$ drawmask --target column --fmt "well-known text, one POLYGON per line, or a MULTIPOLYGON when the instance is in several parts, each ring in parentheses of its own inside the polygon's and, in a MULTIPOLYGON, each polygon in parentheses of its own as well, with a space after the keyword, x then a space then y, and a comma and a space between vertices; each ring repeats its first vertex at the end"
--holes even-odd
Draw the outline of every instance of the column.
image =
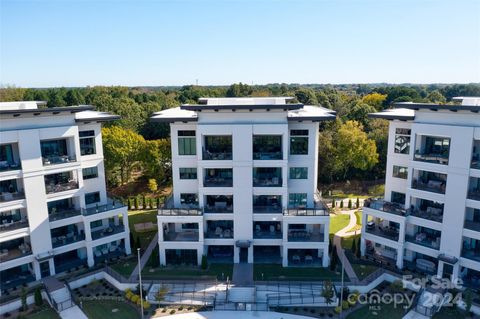
POLYGON ((234 263, 239 263, 240 259, 239 258, 239 254, 240 250, 235 244, 234 246, 234 263))
POLYGON ((252 263, 254 262, 253 259, 254 259, 253 256, 254 258, 253 249, 253 243, 248 249, 248 263, 252 263))
POLYGON ((93 248, 91 244, 92 243, 87 243, 87 263, 89 267, 93 267, 95 263, 94 261, 93 248))
POLYGON ((35 274, 35 278, 36 280, 40 280, 41 279, 41 275, 40 266, 38 261, 34 260, 32 264, 33 264, 33 269, 35 274))
POLYGON ((443 261, 439 261, 438 264, 437 274, 437 278, 441 278, 443 277, 443 273, 444 263, 443 261))
POLYGON ((406 224, 406 223, 404 220, 403 222, 399 223, 399 238, 398 242, 403 244, 405 241, 406 224))
POLYGON ((162 266, 166 266, 166 253, 164 248, 160 248, 159 251, 159 255, 160 265, 162 266))
POLYGON ((456 283, 456 282, 460 277, 460 265, 458 261, 454 266, 453 264, 453 270, 451 278, 452 283, 456 283))
POLYGON ((399 247, 401 248, 397 248, 397 256, 396 267, 399 269, 403 269, 403 267, 404 251, 403 246, 399 247))
POLYGON ((282 248, 283 251, 282 256, 282 265, 283 267, 287 267, 288 265, 288 248, 284 245, 282 248))
MULTIPOLYGON (((363 236, 363 230, 362 233, 360 246, 361 256, 365 256, 366 252, 366 241, 363 236)), ((365 224, 362 226, 365 227, 365 224)))
POLYGON ((90 223, 90 222, 87 218, 84 223, 85 235, 85 239, 87 242, 91 242, 92 240, 91 230, 90 223))
POLYGON ((56 274, 55 266, 54 261, 54 260, 52 257, 49 261, 49 265, 50 275, 52 276, 56 274))
MULTIPOLYGON (((124 223, 125 235, 124 239, 125 249, 125 253, 130 256, 131 252, 130 233, 128 221, 128 211, 125 211, 122 215, 123 225, 124 223)), ((118 216, 114 216, 117 218, 118 220, 118 216)), ((117 223, 119 222, 117 221, 116 221, 117 223)))
POLYGON ((322 267, 326 268, 327 267, 329 266, 329 261, 330 263, 328 251, 329 249, 327 245, 327 248, 323 250, 322 267))

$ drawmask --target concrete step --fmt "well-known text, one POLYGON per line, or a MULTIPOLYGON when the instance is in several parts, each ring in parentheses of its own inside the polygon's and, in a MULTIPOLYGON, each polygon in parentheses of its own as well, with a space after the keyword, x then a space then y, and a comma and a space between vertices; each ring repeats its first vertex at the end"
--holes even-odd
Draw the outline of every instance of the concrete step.
POLYGON ((254 287, 232 287, 228 292, 228 301, 231 302, 239 302, 250 303, 255 301, 255 298, 256 292, 254 287))

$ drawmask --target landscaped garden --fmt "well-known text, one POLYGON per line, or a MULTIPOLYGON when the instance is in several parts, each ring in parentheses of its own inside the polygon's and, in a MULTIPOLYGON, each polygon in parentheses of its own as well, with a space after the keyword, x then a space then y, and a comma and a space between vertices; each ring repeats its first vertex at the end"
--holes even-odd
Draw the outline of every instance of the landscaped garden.
POLYGON ((268 281, 272 280, 287 281, 323 281, 328 280, 333 281, 337 281, 341 280, 341 273, 332 271, 328 268, 314 267, 283 267, 279 264, 254 264, 254 280, 263 280, 268 281))
POLYGON ((337 215, 331 215, 330 220, 329 234, 334 234, 348 225, 350 220, 350 216, 347 214, 339 214, 337 215))
POLYGON ((38 309, 34 310, 33 312, 29 314, 24 316, 25 319, 59 319, 60 317, 56 312, 54 309, 47 305, 45 305, 38 309))
POLYGON ((107 318, 124 319, 131 319, 140 318, 140 312, 132 305, 124 301, 106 300, 91 300, 87 301, 83 301, 82 306, 83 310, 89 319, 103 319, 107 318))
POLYGON ((137 266, 138 262, 135 254, 128 258, 124 259, 122 259, 114 263, 107 265, 111 268, 124 277, 128 279, 136 266, 137 266))
POLYGON ((176 266, 156 267, 146 266, 142 272, 142 279, 181 279, 212 279, 225 280, 228 278, 232 279, 233 268, 233 264, 219 264, 213 263, 208 265, 207 269, 202 269, 196 266, 176 266))
POLYGON ((132 242, 131 243, 132 248, 140 247, 143 251, 148 246, 157 232, 157 210, 155 209, 153 210, 145 210, 129 211, 128 216, 132 242), (152 227, 144 229, 143 227, 136 229, 135 224, 142 225, 151 225, 152 227))
POLYGON ((157 318, 174 315, 187 313, 203 311, 206 310, 202 307, 200 306, 188 305, 190 306, 178 305, 169 305, 171 306, 160 307, 156 309, 154 314, 153 314, 152 318, 157 318))

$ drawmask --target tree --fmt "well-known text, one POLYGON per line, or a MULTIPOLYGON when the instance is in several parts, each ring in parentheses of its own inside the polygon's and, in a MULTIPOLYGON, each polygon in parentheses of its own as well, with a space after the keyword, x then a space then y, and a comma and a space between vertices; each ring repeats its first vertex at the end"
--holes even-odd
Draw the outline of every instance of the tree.
POLYGON ((331 281, 328 280, 324 282, 322 292, 321 294, 324 299, 325 297, 325 302, 329 305, 333 302, 333 298, 335 294, 333 287, 333 285, 331 281))
POLYGON ((340 209, 342 209, 344 208, 344 203, 343 199, 341 199, 340 203, 340 207, 339 205, 340 209))
POLYGON ((27 300, 27 293, 24 287, 22 287, 21 292, 21 311, 26 311, 28 309, 27 300))
POLYGON ((375 107, 360 101, 354 101, 351 103, 349 103, 345 111, 347 113, 341 117, 347 120, 354 120, 360 122, 363 126, 368 127, 370 120, 368 117, 368 113, 373 113, 377 111, 375 107))
POLYGON ((371 119, 369 125, 368 138, 375 141, 375 143, 379 157, 378 165, 374 166, 373 174, 377 177, 383 178, 385 175, 385 173, 388 149, 388 132, 389 124, 388 120, 380 119, 371 119))
POLYGON ((331 271, 335 271, 337 267, 338 261, 338 257, 335 244, 334 246, 333 244, 332 250, 332 254, 330 264, 330 269, 331 271))
POLYGON ((357 196, 356 203, 356 208, 358 209, 360 206, 360 200, 357 196))
POLYGON ((102 128, 105 161, 105 165, 108 175, 113 183, 118 182, 118 178, 119 176, 120 183, 123 184, 129 181, 134 168, 142 158, 142 153, 145 146, 145 141, 142 136, 130 130, 121 128, 116 126, 102 128))
POLYGON ((250 96, 253 92, 252 88, 248 85, 246 84, 242 84, 241 82, 237 84, 232 84, 228 89, 226 93, 227 98, 228 97, 243 97, 250 96))
POLYGON ((387 95, 374 92, 366 95, 362 98, 362 102, 369 105, 373 107, 378 111, 382 110, 383 108, 384 103, 387 97, 387 95))
POLYGON ((43 299, 42 297, 40 288, 36 288, 34 294, 34 301, 36 306, 39 307, 43 305, 43 299))
POLYGON ((318 102, 315 93, 312 89, 306 88, 300 88, 295 91, 295 96, 299 102, 308 105, 314 105, 318 104, 318 102))
POLYGON ((355 121, 348 121, 341 125, 338 131, 336 142, 337 147, 336 150, 336 157, 337 161, 336 165, 338 170, 343 172, 343 178, 345 179, 349 169, 354 168, 361 170, 367 170, 372 168, 378 161, 378 156, 376 146, 374 141, 369 139, 363 129, 362 125, 355 121))
POLYGON ((348 209, 352 209, 352 201, 350 198, 348 201, 348 209))
POLYGON ((429 92, 426 98, 429 102, 435 103, 442 104, 446 103, 446 98, 441 94, 439 90, 436 90, 429 92))
POLYGON ((154 179, 158 182, 163 183, 171 179, 171 156, 170 139, 164 139, 162 140, 158 140, 146 141, 144 145, 145 145, 143 152, 142 161, 142 166, 144 175, 148 178, 154 179))

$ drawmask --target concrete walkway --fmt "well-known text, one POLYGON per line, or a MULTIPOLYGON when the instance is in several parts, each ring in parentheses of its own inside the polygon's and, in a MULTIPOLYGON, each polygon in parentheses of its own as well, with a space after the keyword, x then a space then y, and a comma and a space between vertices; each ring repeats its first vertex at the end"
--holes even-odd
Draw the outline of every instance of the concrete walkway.
POLYGON ((235 286, 251 286, 254 284, 253 277, 253 264, 251 263, 235 263, 234 265, 233 272, 233 276, 232 281, 235 286))
POLYGON ((88 318, 82 310, 77 306, 74 306, 60 312, 59 314, 62 319, 88 319, 88 318))
MULTIPOLYGON (((158 232, 157 232, 143 254, 140 259, 140 264, 142 271, 149 259, 153 251, 158 243, 158 232)), ((139 269, 138 264, 137 265, 132 272, 130 276, 129 280, 136 280, 138 277, 139 273, 139 269)), ((134 255, 136 252, 131 251, 134 255)))
POLYGON ((358 209, 353 209, 355 210, 343 211, 342 210, 342 214, 347 214, 351 217, 348 225, 334 234, 333 243, 336 247, 338 258, 339 256, 340 261, 343 261, 345 271, 349 278, 353 282, 358 282, 359 280, 348 259, 345 255, 344 250, 341 245, 342 237, 348 237, 349 232, 348 231, 354 227, 357 223, 356 216, 354 213, 358 209))

